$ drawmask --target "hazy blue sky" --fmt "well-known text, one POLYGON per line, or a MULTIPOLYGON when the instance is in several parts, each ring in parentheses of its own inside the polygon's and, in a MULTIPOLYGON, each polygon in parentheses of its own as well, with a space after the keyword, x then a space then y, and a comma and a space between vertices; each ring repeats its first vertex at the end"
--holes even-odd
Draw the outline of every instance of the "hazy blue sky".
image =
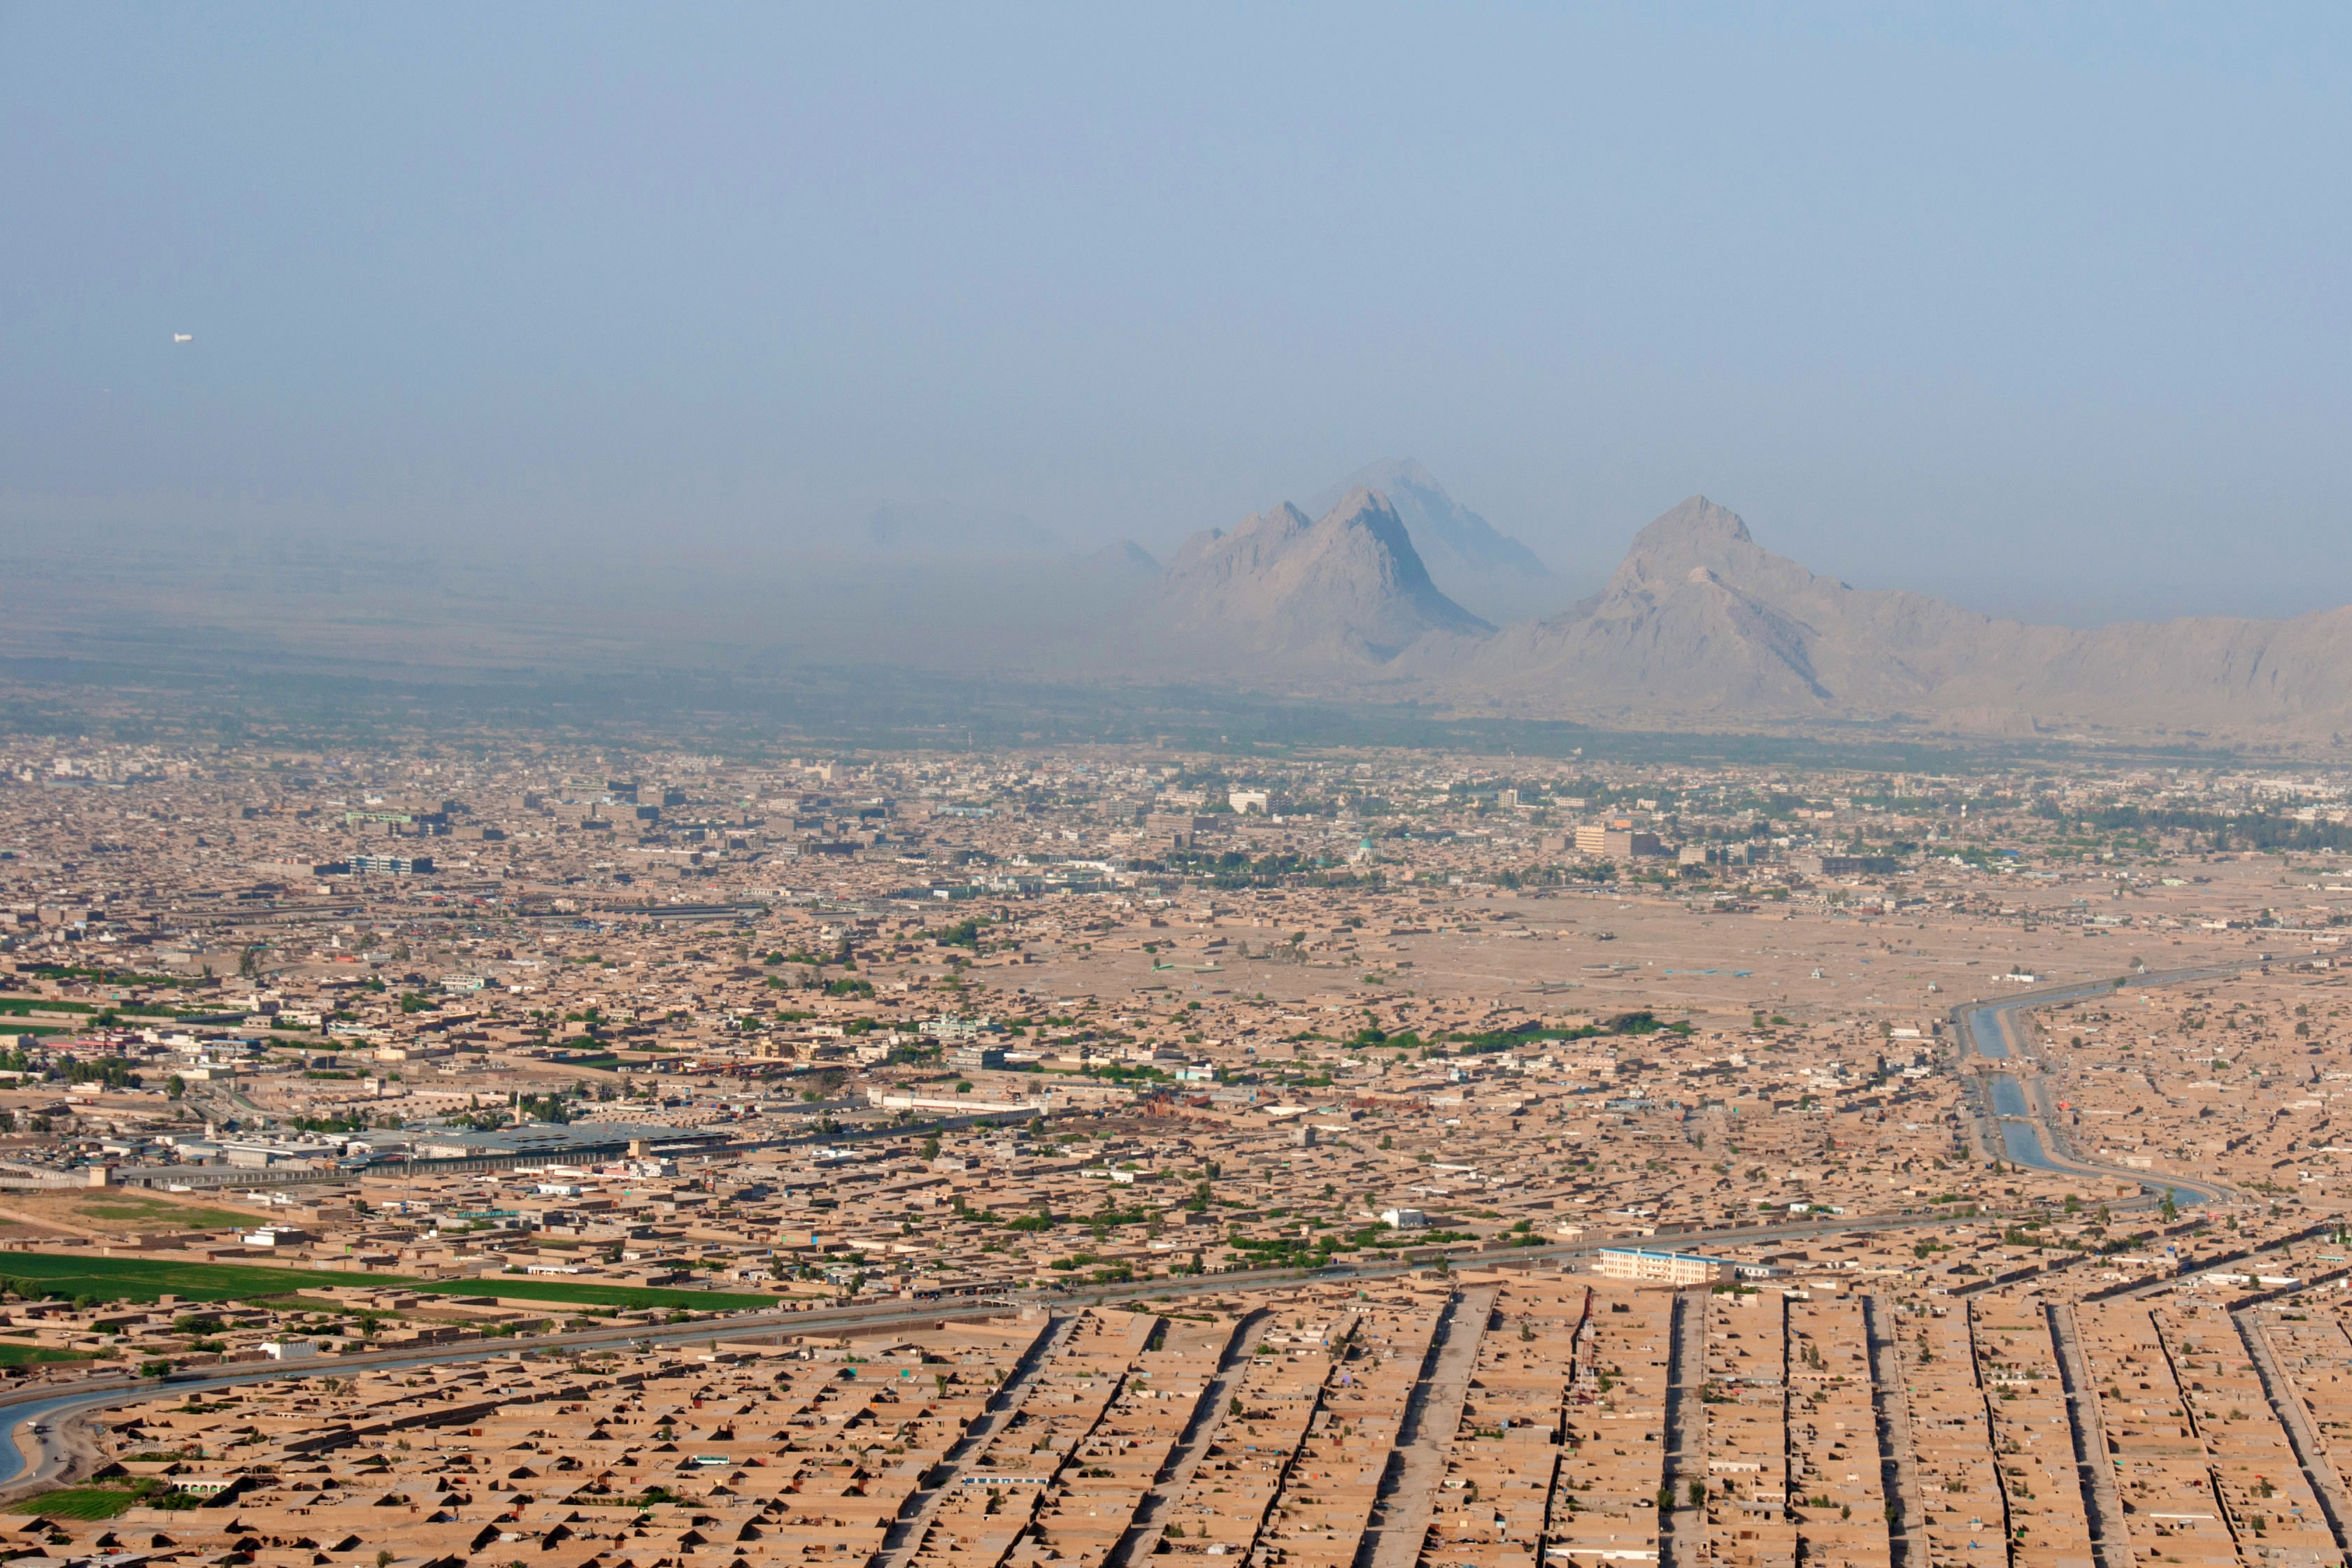
POLYGON ((797 535, 892 505, 1023 514, 1074 541, 1134 535, 1157 547, 1383 456, 1410 455, 1580 583, 1606 573, 1633 527, 1693 490, 1740 510, 1766 544, 1863 584, 1911 584, 1991 609, 2091 619, 2117 610, 2287 612, 2347 600, 2352 109, 2344 7, 2018 9, 1759 6, 607 6, 563 5, 0 5, 0 528, 175 523, 250 514, 334 530, 551 537, 691 528, 797 535))

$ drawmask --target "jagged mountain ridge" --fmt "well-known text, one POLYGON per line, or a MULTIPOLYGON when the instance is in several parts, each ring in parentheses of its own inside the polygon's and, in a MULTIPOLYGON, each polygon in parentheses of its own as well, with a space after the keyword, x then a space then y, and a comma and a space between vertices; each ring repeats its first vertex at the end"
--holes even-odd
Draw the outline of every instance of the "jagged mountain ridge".
POLYGON ((1448 597, 1496 623, 1553 609, 1559 605, 1557 580, 1549 566, 1528 547, 1452 498, 1425 467, 1412 458, 1370 462, 1307 501, 1307 513, 1319 516, 1356 489, 1370 489, 1384 496, 1400 517, 1428 574, 1448 597))
POLYGON ((1426 638, 1479 639, 1495 630, 1449 598, 1433 584, 1402 520, 1384 495, 1357 489, 1314 520, 1288 502, 1252 516, 1230 532, 1213 529, 1192 535, 1171 557, 1146 617, 1146 632, 1214 662, 1276 656, 1314 667, 1377 668, 1426 638))
POLYGON ((2089 631, 2000 620, 1905 590, 1861 590, 1763 549, 1738 516, 1700 496, 1683 502, 1640 531, 1604 589, 1560 614, 1496 630, 1439 589, 1397 509, 1382 492, 1358 489, 1316 520, 1289 503, 1190 538, 1135 603, 1133 643, 1145 666, 1302 689, 1412 690, 1456 708, 1657 729, 1891 721, 1972 734, 2087 730, 2174 735, 2327 734, 2352 731, 2352 607, 2274 622, 2216 617, 2115 625, 2089 631))
POLYGON ((1904 590, 1858 590, 1762 549, 1736 514, 1695 496, 1643 528, 1604 590, 1553 618, 1512 626, 1479 647, 1443 678, 1462 700, 1503 700, 1565 714, 1642 713, 1667 721, 1928 718, 1971 730, 2095 725, 2171 731, 2337 722, 2352 704, 2352 609, 2330 610, 2280 622, 2220 618, 2120 624, 2088 631, 1997 620, 1904 590))
POLYGON ((1424 466, 1413 458, 1383 459, 1364 466, 1306 501, 1310 514, 1328 510, 1354 490, 1370 489, 1386 497, 1403 522, 1418 553, 1435 579, 1445 564, 1457 563, 1480 571, 1504 571, 1549 579, 1551 570, 1522 542, 1498 531, 1484 517, 1455 501, 1424 466))

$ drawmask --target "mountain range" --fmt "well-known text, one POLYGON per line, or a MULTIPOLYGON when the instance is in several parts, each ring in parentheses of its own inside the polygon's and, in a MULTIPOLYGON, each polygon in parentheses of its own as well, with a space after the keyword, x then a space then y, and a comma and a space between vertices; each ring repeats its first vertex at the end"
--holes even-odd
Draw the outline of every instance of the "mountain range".
POLYGON ((1558 607, 1559 595, 1558 578, 1527 544, 1498 531, 1484 517, 1455 501, 1422 464, 1409 458, 1370 463, 1305 501, 1307 515, 1321 516, 1358 489, 1382 494, 1402 521, 1432 580, 1453 600, 1496 625, 1539 615, 1558 607))
POLYGON ((1353 685, 1411 692, 1454 708, 1658 728, 1890 721, 1955 732, 2116 731, 2144 734, 2315 737, 2352 729, 2352 607, 2277 621, 2205 617, 2080 630, 1999 620, 1903 590, 1860 590, 1763 549, 1739 517, 1703 497, 1691 497, 1643 528, 1601 591, 1554 614, 1496 627, 1439 589, 1423 552, 1439 553, 1459 579, 1478 561, 1529 577, 1550 574, 1528 551, 1453 502, 1418 464, 1377 465, 1409 501, 1378 486, 1353 486, 1314 519, 1288 503, 1188 541, 1139 602, 1137 626, 1157 649, 1268 687, 1353 685))
POLYGON ((1288 502, 1250 517, 1232 531, 1211 529, 1190 537, 1171 558, 1148 606, 1147 630, 1165 652, 1197 666, 1265 668, 1269 657, 1317 673, 1374 668, 1432 639, 1455 639, 1469 647, 1496 630, 1438 591, 1393 504, 1379 492, 1360 489, 1349 491, 1315 521, 1288 502))
POLYGON ((117 669, 174 681, 200 668, 229 691, 296 677, 410 682, 438 671, 456 683, 521 670, 738 669, 755 681, 789 668, 885 668, 1093 688, 1150 684, 1421 705, 1445 714, 1573 720, 1617 730, 1784 730, 1880 723, 1917 732, 2002 736, 2040 733, 2311 747, 2352 737, 2352 607, 2281 620, 2200 617, 2075 629, 1996 619, 1909 591, 1861 589, 1771 552, 1727 509, 1694 496, 1642 528, 1597 592, 1571 604, 1563 574, 1601 582, 1583 562, 1549 563, 1452 498, 1419 463, 1373 464, 1337 494, 1269 507, 1232 528, 1203 530, 1160 557, 1128 542, 1078 556, 1075 541, 1014 515, 927 505, 883 508, 829 540, 686 538, 649 555, 633 535, 560 552, 528 549, 488 528, 428 552, 320 545, 296 532, 166 530, 121 536, 92 552, 70 527, 0 530, 0 563, 26 587, 0 628, 0 655, 21 685, 26 669, 117 669))

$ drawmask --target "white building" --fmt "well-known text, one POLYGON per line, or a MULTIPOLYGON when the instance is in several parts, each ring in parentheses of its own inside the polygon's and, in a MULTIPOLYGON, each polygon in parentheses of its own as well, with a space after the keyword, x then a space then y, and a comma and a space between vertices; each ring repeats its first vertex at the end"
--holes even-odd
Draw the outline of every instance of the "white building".
POLYGON ((244 1234, 241 1238, 243 1245, 249 1247, 274 1248, 297 1247, 310 1240, 310 1233, 299 1226, 269 1225, 244 1234))
POLYGON ((1737 1268, 1732 1261, 1703 1256, 1643 1248, 1607 1247, 1601 1250, 1598 1272, 1606 1277, 1661 1283, 1677 1286, 1729 1282, 1736 1279, 1737 1268))

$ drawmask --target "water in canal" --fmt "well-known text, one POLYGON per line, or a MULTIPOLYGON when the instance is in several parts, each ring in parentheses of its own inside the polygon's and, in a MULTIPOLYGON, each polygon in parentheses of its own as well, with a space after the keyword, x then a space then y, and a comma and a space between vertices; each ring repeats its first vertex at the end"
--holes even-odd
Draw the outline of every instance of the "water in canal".
POLYGON ((1998 1016, 2004 1008, 1988 1005, 1969 1009, 1966 1016, 1967 1033, 1977 1053, 1986 1058, 2005 1058, 2010 1055, 2000 1029, 1998 1016))
POLYGON ((2001 1073, 1990 1077, 1991 1101, 2008 1154, 2011 1163, 2046 1170, 2059 1170, 2044 1150, 2037 1128, 2027 1121, 2009 1119, 2025 1117, 2030 1113, 2021 1083, 2011 1074, 2001 1073))

